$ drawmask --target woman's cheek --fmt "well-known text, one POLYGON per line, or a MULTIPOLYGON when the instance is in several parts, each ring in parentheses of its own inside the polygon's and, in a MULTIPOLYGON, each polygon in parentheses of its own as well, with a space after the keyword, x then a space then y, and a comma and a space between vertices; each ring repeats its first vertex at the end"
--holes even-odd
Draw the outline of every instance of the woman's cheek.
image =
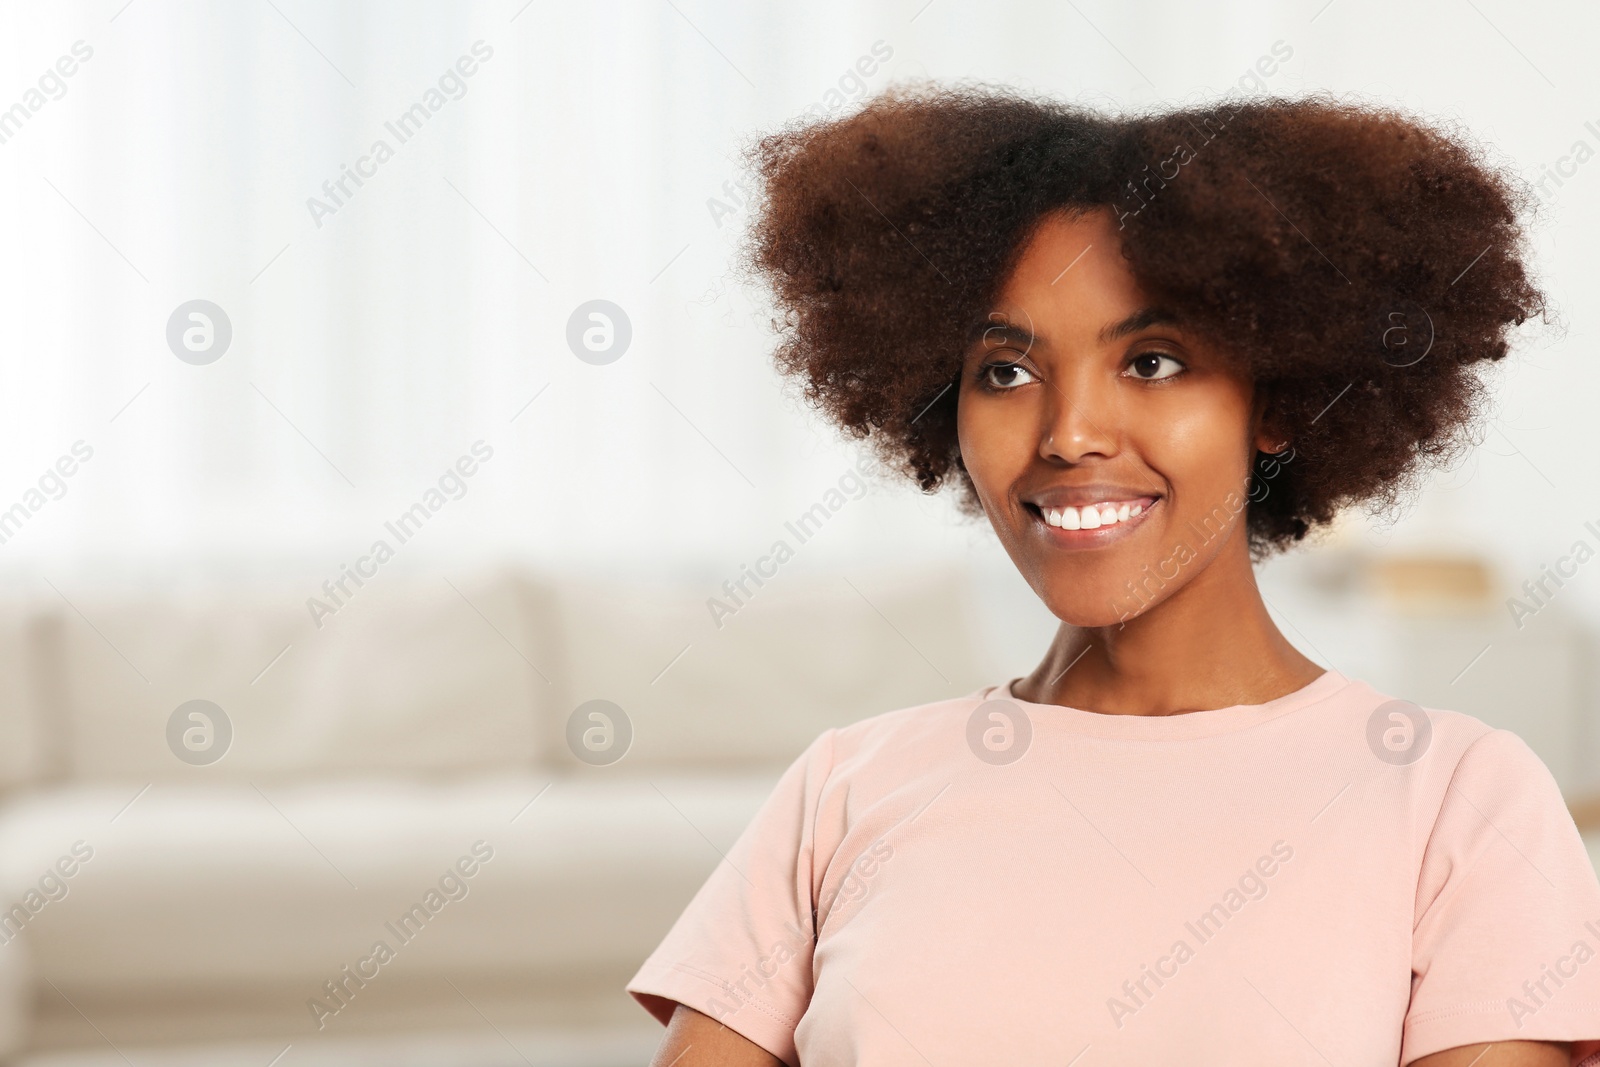
POLYGON ((1189 495, 1220 498, 1243 484, 1250 458, 1249 437, 1250 412, 1229 389, 1198 404, 1186 404, 1179 410, 1168 410, 1163 418, 1150 418, 1145 425, 1157 431, 1146 435, 1140 451, 1152 468, 1163 473, 1181 495, 1187 487, 1189 495))
POLYGON ((1021 424, 1019 420, 1005 418, 998 405, 983 403, 983 397, 972 403, 963 398, 964 409, 958 417, 958 440, 965 467, 986 506, 997 504, 1004 500, 1006 488, 1020 472, 1018 459, 1021 424))

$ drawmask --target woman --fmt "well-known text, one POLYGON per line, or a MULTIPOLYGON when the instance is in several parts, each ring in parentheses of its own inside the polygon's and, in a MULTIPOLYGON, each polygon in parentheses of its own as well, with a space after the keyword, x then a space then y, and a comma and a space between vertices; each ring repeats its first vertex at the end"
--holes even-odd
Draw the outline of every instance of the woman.
POLYGON ((755 149, 766 193, 750 257, 786 312, 778 361, 823 412, 928 491, 950 482, 989 521, 1014 563, 1062 625, 1042 663, 1024 679, 824 732, 788 770, 759 814, 628 988, 669 1029, 655 1064, 1329 1064, 1532 1067, 1600 1060, 1600 886, 1550 773, 1519 737, 1455 712, 1419 709, 1313 663, 1275 627, 1254 581, 1252 561, 1298 541, 1349 505, 1386 506, 1431 464, 1458 454, 1483 393, 1476 369, 1505 355, 1510 328, 1545 310, 1521 260, 1523 196, 1462 138, 1390 112, 1326 99, 1241 101, 1120 121, 986 89, 929 87, 886 94, 845 120, 790 128, 755 149))

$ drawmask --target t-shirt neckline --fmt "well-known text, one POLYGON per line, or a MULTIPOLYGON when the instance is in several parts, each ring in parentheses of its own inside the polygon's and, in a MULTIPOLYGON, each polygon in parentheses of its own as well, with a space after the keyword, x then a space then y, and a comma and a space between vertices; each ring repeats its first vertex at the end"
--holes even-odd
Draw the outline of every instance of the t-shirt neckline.
POLYGON ((1248 728, 1327 699, 1350 684, 1350 680, 1333 669, 1328 669, 1304 687, 1264 703, 1246 704, 1167 715, 1116 714, 1091 711, 1063 705, 1033 703, 1016 696, 1012 688, 1020 677, 982 691, 982 700, 1006 699, 1022 707, 1028 714, 1036 730, 1048 723, 1051 728, 1084 735, 1135 740, 1178 740, 1220 735, 1248 728))

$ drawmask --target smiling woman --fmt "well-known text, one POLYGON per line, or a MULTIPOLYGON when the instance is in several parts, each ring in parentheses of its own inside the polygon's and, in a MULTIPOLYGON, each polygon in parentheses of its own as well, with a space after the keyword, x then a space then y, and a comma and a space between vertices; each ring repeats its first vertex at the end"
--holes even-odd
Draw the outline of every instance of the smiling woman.
POLYGON ((1007 551, 1059 619, 1087 628, 1125 621, 1110 611, 1149 567, 1171 561, 1203 576, 1231 544, 1232 569, 1248 568, 1245 538, 1208 536, 1195 551, 1189 542, 1220 507, 1237 516, 1255 452, 1278 452, 1284 445, 1261 425, 1260 402, 1245 369, 1181 329, 1176 315, 1153 308, 1122 260, 1116 224, 1109 211, 1051 215, 1039 223, 996 299, 993 321, 1031 323, 1030 330, 990 329, 965 354, 958 408, 958 436, 964 472, 1007 551))
POLYGON ((1267 101, 1114 120, 997 91, 928 89, 890 93, 845 120, 788 129, 755 149, 765 188, 749 262, 787 311, 777 360, 825 413, 928 491, 953 482, 1061 626, 1029 676, 826 732, 792 765, 751 825, 628 989, 669 1028, 657 1064, 957 1063, 1452 1064, 1547 1065, 1600 1062, 1600 971, 1569 967, 1552 983, 1547 961, 1595 954, 1600 885, 1549 771, 1517 736, 1455 712, 1418 708, 1315 664, 1280 633, 1256 586, 1253 561, 1296 542, 1349 506, 1394 503, 1426 468, 1463 448, 1484 389, 1474 367, 1506 355, 1510 329, 1544 309, 1522 263, 1521 194, 1464 139, 1395 113, 1328 100, 1267 101), (1222 130, 1135 213, 1115 206, 1173 144, 1201 128, 1222 130), (886 845, 895 857, 847 913, 820 908, 861 858, 886 845), (1270 852, 1272 886, 1241 893, 1238 870, 1270 852), (764 964, 797 927, 808 936, 799 963, 764 964), (1432 341, 1395 355, 1393 331, 1426 324, 1432 341))

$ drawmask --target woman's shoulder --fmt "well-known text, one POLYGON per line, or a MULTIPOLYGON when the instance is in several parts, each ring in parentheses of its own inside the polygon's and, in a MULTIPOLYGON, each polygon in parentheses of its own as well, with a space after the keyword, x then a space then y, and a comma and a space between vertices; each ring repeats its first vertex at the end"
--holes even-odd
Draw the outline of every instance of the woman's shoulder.
POLYGON ((901 707, 878 713, 834 729, 837 744, 858 745, 884 738, 911 735, 938 728, 950 720, 970 713, 972 708, 1004 686, 990 685, 966 694, 901 707))
POLYGON ((887 761, 901 764, 910 759, 925 759, 946 748, 950 737, 961 735, 963 724, 977 706, 1003 687, 1003 683, 984 687, 965 694, 889 710, 828 730, 819 741, 829 745, 835 767, 859 766, 866 762, 887 761))
POLYGON ((1560 789, 1550 767, 1518 731, 1489 722, 1472 714, 1392 695, 1364 682, 1354 682, 1339 693, 1330 723, 1346 745, 1359 733, 1362 742, 1355 748, 1355 766, 1367 765, 1365 776, 1415 816, 1419 830, 1437 846, 1442 839, 1472 840, 1486 824, 1508 834, 1513 826, 1534 835, 1555 826, 1561 835, 1577 836, 1560 789))
MULTIPOLYGON (((1267 720, 1242 719, 1228 728, 1239 728, 1241 743, 1267 745, 1281 754, 1284 746, 1318 751, 1339 762, 1338 752, 1348 753, 1351 767, 1373 760, 1407 770, 1412 782, 1432 781, 1442 790, 1461 777, 1511 783, 1550 779, 1548 767, 1519 734, 1468 713, 1392 695, 1363 680, 1337 675, 1322 684, 1323 693, 1316 699, 1271 717, 1272 729, 1257 731, 1267 720)), ((979 709, 986 703, 1009 695, 1003 681, 957 696, 895 708, 828 730, 814 741, 810 756, 825 761, 830 779, 885 772, 897 778, 914 777, 956 761, 965 766, 969 755, 984 759, 981 742, 990 724, 979 709)))
POLYGON ((1344 719, 1361 728, 1370 749, 1383 761, 1401 765, 1417 763, 1430 754, 1440 758, 1431 761, 1437 769, 1452 773, 1469 754, 1475 763, 1515 768, 1544 770, 1544 763, 1515 730, 1496 726, 1472 714, 1433 704, 1428 700, 1416 701, 1391 694, 1361 680, 1352 680, 1333 697, 1342 710, 1344 719))

